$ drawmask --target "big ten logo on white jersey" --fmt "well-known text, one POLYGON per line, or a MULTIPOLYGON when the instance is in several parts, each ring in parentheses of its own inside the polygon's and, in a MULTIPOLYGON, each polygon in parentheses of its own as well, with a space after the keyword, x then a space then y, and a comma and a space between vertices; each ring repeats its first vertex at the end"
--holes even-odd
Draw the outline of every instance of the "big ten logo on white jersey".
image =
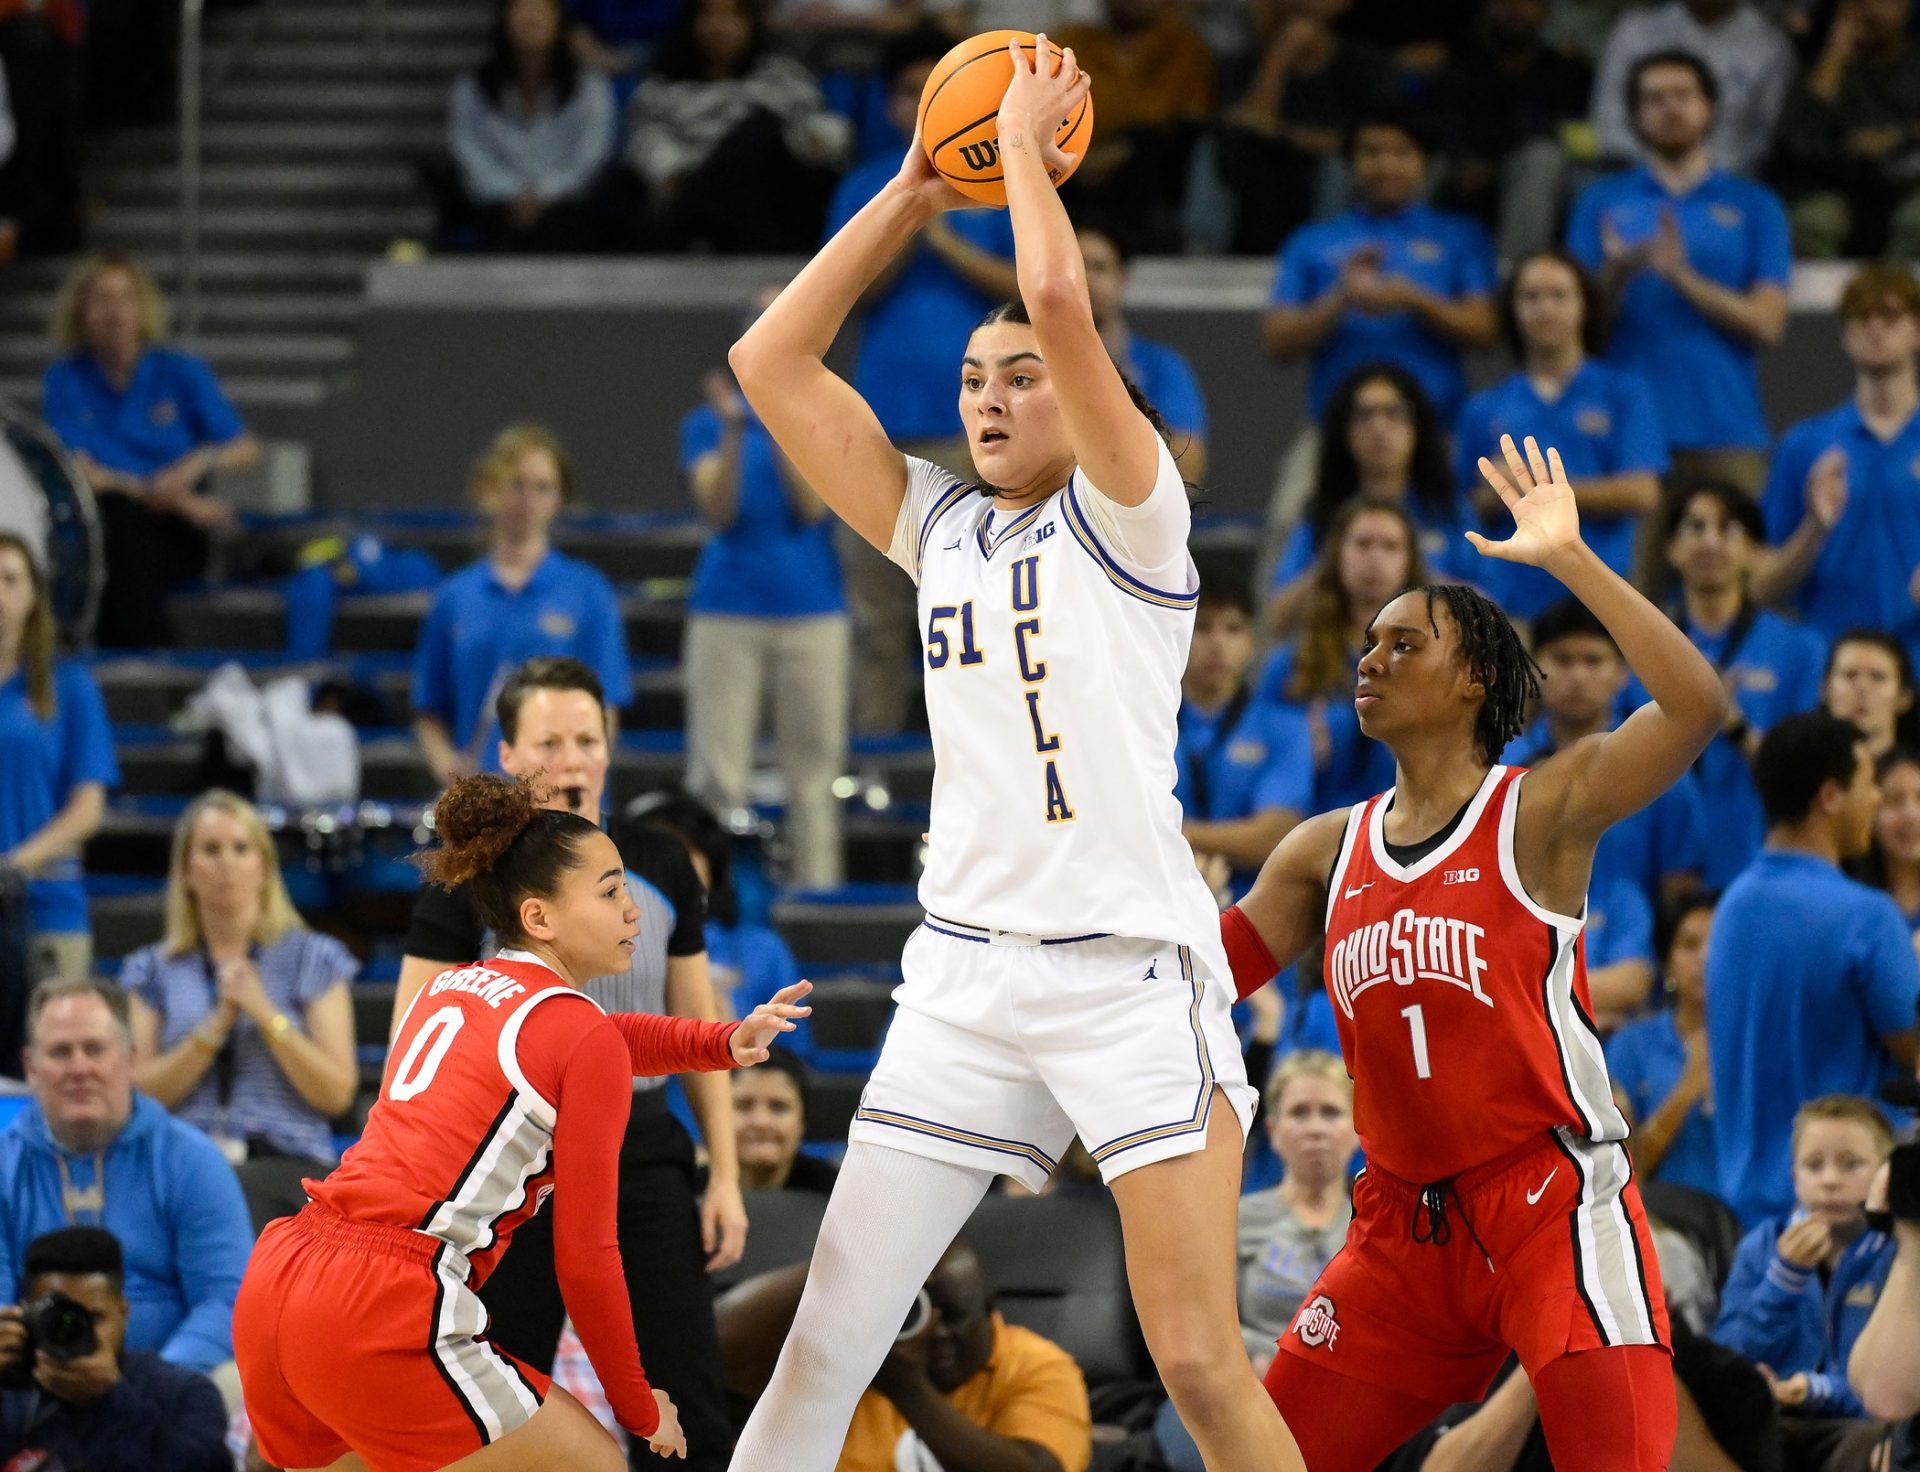
POLYGON ((1330 950, 1326 969, 1335 998, 1350 1019, 1358 996, 1388 981, 1407 988, 1417 981, 1439 981, 1461 988, 1491 1008, 1494 1004, 1481 985, 1488 965, 1479 952, 1485 933, 1481 926, 1450 917, 1421 915, 1409 909, 1399 909, 1391 917, 1356 927, 1330 950))
MULTIPOLYGON (((1043 802, 1045 819, 1049 824, 1072 822, 1076 817, 1060 768, 1064 744, 1059 734, 1049 730, 1041 708, 1042 690, 1048 676, 1048 666, 1039 649, 1044 627, 1040 612, 1040 554, 1021 557, 1011 563, 1008 611, 1016 616, 1011 627, 1013 646, 1011 651, 1032 736, 1034 753, 1041 758, 1036 797, 1043 802)), ((985 666, 994 655, 977 644, 974 600, 959 604, 930 606, 926 639, 926 661, 930 678, 942 671, 985 666)), ((1035 538, 1052 527, 1049 522, 1028 535, 1035 538)))

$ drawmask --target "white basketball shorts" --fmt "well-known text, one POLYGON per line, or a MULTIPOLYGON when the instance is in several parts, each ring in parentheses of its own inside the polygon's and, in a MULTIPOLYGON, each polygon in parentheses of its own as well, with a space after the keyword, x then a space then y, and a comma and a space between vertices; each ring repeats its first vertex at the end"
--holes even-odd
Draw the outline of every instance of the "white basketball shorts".
POLYGON ((895 1015, 848 1137, 1005 1174, 1037 1191, 1077 1133, 1108 1181, 1143 1165, 1201 1150, 1217 1097, 1233 1110, 1244 1141, 1255 1104, 1230 1016, 1233 988, 1209 973, 1193 950, 1165 942, 1108 936, 1055 940, 984 930, 930 916, 906 944, 895 1015))

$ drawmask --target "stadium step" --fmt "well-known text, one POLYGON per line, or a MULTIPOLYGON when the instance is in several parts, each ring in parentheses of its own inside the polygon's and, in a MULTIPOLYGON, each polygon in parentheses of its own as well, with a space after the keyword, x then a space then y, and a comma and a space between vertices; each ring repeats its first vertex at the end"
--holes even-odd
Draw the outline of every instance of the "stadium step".
MULTIPOLYGON (((423 235, 433 227, 432 212, 425 204, 406 202, 383 205, 302 205, 284 203, 219 205, 204 208, 201 217, 202 238, 213 249, 282 241, 309 248, 317 244, 350 244, 370 251, 383 248, 395 238, 423 235)), ((110 204, 95 211, 94 224, 101 239, 132 250, 177 244, 180 231, 178 207, 171 204, 110 204)))
POLYGON ((108 957, 122 957, 161 938, 165 922, 164 890, 157 884, 131 893, 109 894, 90 894, 88 902, 90 923, 96 954, 108 957))
MULTIPOLYGON (((184 647, 209 647, 259 651, 285 648, 284 602, 277 588, 252 587, 174 595, 168 602, 176 637, 184 647)), ((342 600, 336 613, 333 637, 335 650, 342 653, 413 650, 430 597, 424 593, 361 596, 342 600)), ((683 601, 626 596, 620 599, 630 653, 635 658, 677 658, 681 646, 685 612, 683 601)))
POLYGON ((445 79, 401 80, 363 77, 352 80, 312 81, 243 81, 224 84, 208 99, 208 117, 224 121, 283 119, 294 113, 339 118, 445 122, 448 92, 445 79))
MULTIPOLYGON (((291 568, 303 547, 321 537, 371 534, 390 547, 424 551, 450 572, 478 558, 485 551, 485 525, 478 516, 385 519, 363 516, 347 519, 307 516, 250 519, 245 544, 249 567, 267 575, 291 568)), ((562 520, 553 530, 557 550, 592 565, 617 584, 681 581, 689 579, 707 532, 694 519, 591 518, 562 520)))
POLYGON ((269 38, 257 41, 228 43, 209 47, 209 66, 214 76, 242 69, 249 78, 308 81, 374 78, 391 79, 423 77, 445 92, 445 79, 478 66, 487 53, 484 35, 435 36, 431 33, 383 43, 357 37, 313 35, 298 39, 269 38))
MULTIPOLYGON (((203 166, 199 180, 204 202, 228 205, 253 200, 292 202, 307 201, 332 205, 381 199, 416 202, 419 183, 416 171, 403 163, 380 160, 365 162, 315 161, 286 163, 213 162, 203 166)), ((177 206, 181 180, 177 163, 122 163, 94 171, 93 186, 126 203, 177 206)))
POLYGON ((907 888, 886 886, 850 886, 838 891, 806 893, 780 899, 773 908, 773 922, 804 967, 824 963, 896 961, 908 937, 920 923, 923 913, 907 888))

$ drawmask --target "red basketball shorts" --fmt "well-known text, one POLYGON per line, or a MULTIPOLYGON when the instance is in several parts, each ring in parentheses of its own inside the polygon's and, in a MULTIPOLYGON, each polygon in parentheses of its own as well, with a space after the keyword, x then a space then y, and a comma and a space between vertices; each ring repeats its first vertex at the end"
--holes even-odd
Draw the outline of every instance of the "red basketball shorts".
POLYGON ((445 1243, 403 1228, 353 1222, 312 1202, 298 1216, 271 1222, 256 1244, 235 1306, 234 1343, 247 1411, 263 1458, 278 1468, 325 1468, 351 1449, 376 1472, 428 1472, 469 1455, 526 1423, 547 1396, 551 1379, 484 1340, 486 1311, 466 1283, 467 1263, 445 1243))
POLYGON ((1369 1166, 1354 1183, 1354 1216, 1346 1243, 1323 1272, 1279 1343, 1279 1350, 1355 1379, 1446 1403, 1480 1400, 1509 1352, 1516 1352, 1529 1375, 1564 1354, 1614 1345, 1670 1345, 1669 1327, 1653 1243, 1626 1152, 1618 1143, 1597 1145, 1556 1132, 1441 1186, 1423 1188, 1369 1166))

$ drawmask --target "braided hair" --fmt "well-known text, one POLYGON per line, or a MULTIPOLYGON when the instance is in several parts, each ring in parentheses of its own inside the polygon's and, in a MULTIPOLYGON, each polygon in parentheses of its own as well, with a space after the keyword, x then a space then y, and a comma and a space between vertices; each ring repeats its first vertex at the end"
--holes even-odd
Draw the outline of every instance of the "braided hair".
POLYGON ((1434 614, 1436 601, 1447 608, 1458 631, 1460 654, 1472 676, 1484 685, 1486 693, 1475 723, 1475 743, 1483 760, 1492 765, 1508 744, 1523 731, 1528 704, 1540 695, 1540 671, 1504 612, 1483 594, 1464 584, 1428 584, 1414 590, 1425 594, 1428 620, 1436 638, 1440 636, 1434 614))

